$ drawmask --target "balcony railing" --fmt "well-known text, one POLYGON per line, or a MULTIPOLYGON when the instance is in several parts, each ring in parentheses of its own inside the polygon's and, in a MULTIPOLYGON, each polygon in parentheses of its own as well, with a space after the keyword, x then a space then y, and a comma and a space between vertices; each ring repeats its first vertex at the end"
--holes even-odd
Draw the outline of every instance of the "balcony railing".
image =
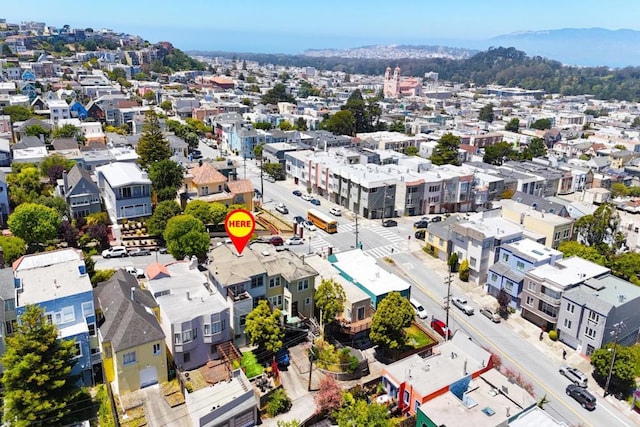
POLYGON ((562 300, 558 298, 554 298, 543 293, 539 293, 537 296, 542 300, 548 303, 559 307, 562 300))
POLYGON ((352 322, 346 319, 342 318, 336 319, 340 332, 351 335, 370 329, 371 323, 371 317, 369 317, 358 321, 352 322))
POLYGON ((91 353, 91 361, 92 365, 98 364, 101 363, 101 352, 91 353))

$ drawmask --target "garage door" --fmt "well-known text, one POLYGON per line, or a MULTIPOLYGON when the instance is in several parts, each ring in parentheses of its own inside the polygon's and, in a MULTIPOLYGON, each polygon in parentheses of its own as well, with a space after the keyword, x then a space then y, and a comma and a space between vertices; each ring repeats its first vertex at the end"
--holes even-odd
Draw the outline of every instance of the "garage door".
POLYGON ((157 367, 153 366, 154 367, 145 368, 140 371, 140 387, 143 388, 158 383, 157 367))

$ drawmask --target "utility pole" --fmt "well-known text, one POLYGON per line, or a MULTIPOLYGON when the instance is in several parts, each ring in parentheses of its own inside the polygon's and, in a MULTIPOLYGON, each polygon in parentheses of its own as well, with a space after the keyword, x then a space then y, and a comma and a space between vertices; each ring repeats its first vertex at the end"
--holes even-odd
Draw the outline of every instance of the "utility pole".
POLYGON ((381 219, 382 217, 381 222, 384 223, 385 213, 386 206, 387 192, 388 184, 385 184, 383 196, 383 205, 381 219))
POLYGON ((447 294, 445 298, 445 308, 446 318, 445 322, 447 330, 445 336, 445 340, 448 340, 449 332, 449 318, 450 304, 451 294, 452 272, 452 268, 450 265, 448 271, 448 277, 444 279, 447 286, 447 294))
POLYGON ((312 376, 313 362, 315 355, 312 348, 310 348, 309 351, 309 356, 308 354, 310 365, 309 369, 308 386, 308 391, 311 391, 311 384, 312 376))
POLYGON ((359 240, 358 221, 358 215, 356 211, 355 214, 355 237, 356 244, 355 246, 357 250, 359 247, 359 240))
POLYGON ((624 322, 619 322, 613 325, 614 329, 615 330, 610 332, 614 335, 614 339, 613 352, 610 366, 606 382, 604 389, 604 396, 605 398, 608 394, 611 379, 615 362, 617 350, 617 346, 620 329, 624 326, 624 322))

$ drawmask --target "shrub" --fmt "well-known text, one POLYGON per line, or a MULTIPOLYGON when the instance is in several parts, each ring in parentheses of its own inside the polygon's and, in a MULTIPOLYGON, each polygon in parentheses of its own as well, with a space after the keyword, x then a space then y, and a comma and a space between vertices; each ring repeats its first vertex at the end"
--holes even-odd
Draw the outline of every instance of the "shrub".
POLYGON ((115 274, 115 270, 113 269, 109 269, 105 270, 96 270, 92 278, 91 276, 91 281, 92 285, 96 286, 99 283, 108 280, 115 274))
POLYGON ((469 278, 469 263, 467 259, 463 260, 459 267, 459 279, 465 282, 468 282, 469 278))
POLYGON ((549 339, 551 339, 553 341, 557 341, 558 339, 558 332, 556 330, 552 330, 548 332, 549 339))
POLYGON ((270 417, 274 417, 282 413, 288 412, 293 404, 290 399, 282 388, 277 388, 271 395, 267 404, 266 414, 270 417))

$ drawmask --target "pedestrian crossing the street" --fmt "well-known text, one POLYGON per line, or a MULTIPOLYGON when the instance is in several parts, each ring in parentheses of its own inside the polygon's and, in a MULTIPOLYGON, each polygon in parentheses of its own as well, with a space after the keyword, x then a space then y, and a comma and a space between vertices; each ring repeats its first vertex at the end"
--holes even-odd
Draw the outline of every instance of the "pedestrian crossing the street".
POLYGON ((404 252, 406 251, 406 247, 402 248, 401 249, 401 245, 395 244, 391 244, 383 246, 366 250, 363 250, 364 253, 374 258, 378 258, 385 257, 389 256, 395 253, 404 252))

